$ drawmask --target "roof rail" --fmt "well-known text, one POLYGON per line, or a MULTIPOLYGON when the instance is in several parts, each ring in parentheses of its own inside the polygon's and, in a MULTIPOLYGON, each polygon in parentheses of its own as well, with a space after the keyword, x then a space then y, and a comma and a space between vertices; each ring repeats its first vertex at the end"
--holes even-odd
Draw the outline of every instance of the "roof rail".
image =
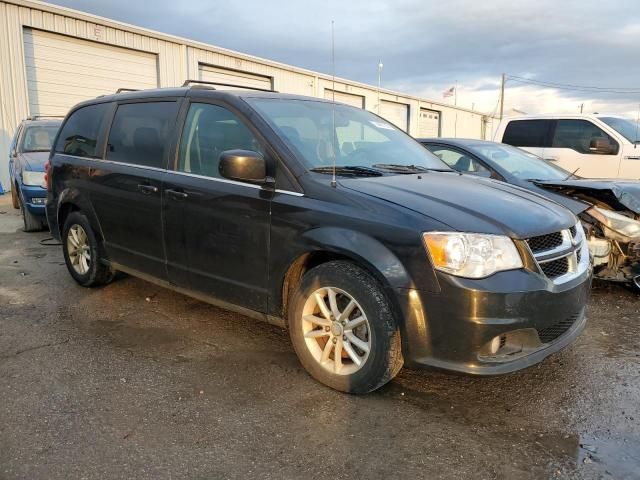
POLYGON ((182 87, 201 88, 205 88, 216 89, 215 86, 233 87, 243 89, 260 91, 278 93, 278 92, 272 89, 267 89, 256 87, 251 87, 244 85, 216 82, 197 80, 188 80, 183 83, 182 87), (197 85, 190 85, 195 84, 197 85))
POLYGON ((46 118, 64 118, 64 115, 34 115, 26 117, 26 120, 32 120, 30 121, 46 118))
POLYGON ((127 88, 118 88, 115 93, 118 94, 124 92, 130 92, 139 91, 139 89, 127 88))

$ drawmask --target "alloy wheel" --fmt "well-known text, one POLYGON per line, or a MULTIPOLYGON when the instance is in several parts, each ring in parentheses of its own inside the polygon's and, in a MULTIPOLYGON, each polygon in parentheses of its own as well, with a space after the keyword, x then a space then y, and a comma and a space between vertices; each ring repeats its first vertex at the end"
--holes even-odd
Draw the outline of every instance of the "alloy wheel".
POLYGON ((306 345, 314 359, 324 368, 333 373, 341 375, 350 375, 361 369, 366 362, 372 347, 371 332, 367 316, 356 300, 348 293, 343 290, 333 287, 323 287, 312 293, 307 299, 303 308, 301 324, 306 345))
POLYGON ((67 249, 69 258, 72 266, 77 273, 81 275, 85 275, 89 271, 91 263, 91 253, 86 232, 83 227, 75 223, 69 230, 67 236, 67 249))

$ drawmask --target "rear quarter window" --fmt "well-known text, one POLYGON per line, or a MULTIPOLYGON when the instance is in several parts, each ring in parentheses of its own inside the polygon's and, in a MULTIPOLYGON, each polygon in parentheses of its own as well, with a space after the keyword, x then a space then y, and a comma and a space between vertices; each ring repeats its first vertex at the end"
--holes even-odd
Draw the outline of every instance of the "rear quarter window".
POLYGON ((66 122, 59 136, 55 149, 56 152, 82 157, 96 158, 101 156, 101 152, 98 151, 98 146, 99 136, 102 130, 110 104, 104 103, 83 107, 72 113, 70 117, 66 122))
POLYGON ((168 148, 178 111, 178 103, 171 101, 163 102, 145 102, 119 105, 110 130, 107 148, 107 160, 158 168, 165 168, 168 148))
POLYGON ((514 146, 521 147, 542 148, 547 147, 549 130, 550 132, 551 121, 547 120, 515 120, 508 123, 503 136, 502 142, 514 146))

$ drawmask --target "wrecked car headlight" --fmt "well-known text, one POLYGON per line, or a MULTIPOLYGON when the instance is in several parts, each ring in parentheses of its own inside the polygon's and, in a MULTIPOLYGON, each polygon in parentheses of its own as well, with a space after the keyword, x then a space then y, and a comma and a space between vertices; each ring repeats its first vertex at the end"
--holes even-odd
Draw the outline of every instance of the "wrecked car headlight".
POLYGON ((640 237, 640 222, 619 213, 594 206, 587 211, 587 213, 602 224, 605 228, 605 236, 622 241, 628 241, 634 237, 640 237))
POLYGON ((514 243, 509 237, 496 235, 453 232, 429 232, 423 234, 424 244, 436 269, 457 276, 475 279, 489 276, 500 271, 518 269, 523 267, 523 261, 514 243))

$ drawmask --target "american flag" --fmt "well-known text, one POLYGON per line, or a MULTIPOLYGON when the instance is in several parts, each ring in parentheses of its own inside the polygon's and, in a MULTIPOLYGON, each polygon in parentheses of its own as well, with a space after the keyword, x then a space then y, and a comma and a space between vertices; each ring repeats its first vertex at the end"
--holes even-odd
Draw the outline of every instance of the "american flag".
POLYGON ((453 85, 452 87, 448 89, 443 92, 443 97, 445 98, 453 96, 455 92, 455 88, 453 85))

